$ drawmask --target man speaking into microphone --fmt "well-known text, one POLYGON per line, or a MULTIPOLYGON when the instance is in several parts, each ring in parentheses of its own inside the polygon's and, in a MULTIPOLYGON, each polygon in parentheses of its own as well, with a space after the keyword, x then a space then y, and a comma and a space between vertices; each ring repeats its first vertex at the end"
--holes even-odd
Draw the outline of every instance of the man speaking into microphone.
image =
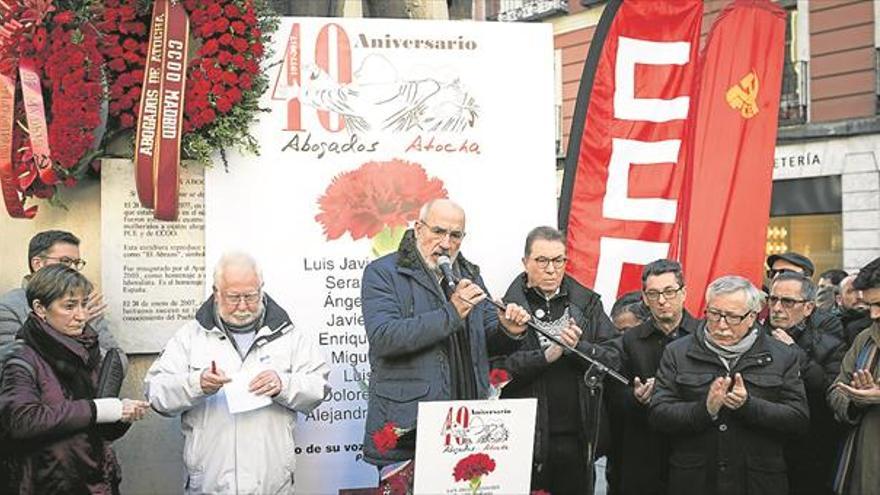
POLYGON ((499 355, 517 350, 530 316, 526 310, 515 304, 507 304, 503 313, 493 306, 479 273, 479 268, 459 254, 465 234, 465 214, 460 205, 442 198, 425 204, 414 227, 406 232, 397 251, 374 261, 367 266, 363 275, 362 296, 364 321, 368 339, 371 370, 364 448, 365 459, 380 468, 382 478, 414 457, 414 442, 418 402, 423 401, 485 399, 488 394, 489 355, 499 355), (390 424, 406 432, 393 448, 377 447, 374 435, 390 424))

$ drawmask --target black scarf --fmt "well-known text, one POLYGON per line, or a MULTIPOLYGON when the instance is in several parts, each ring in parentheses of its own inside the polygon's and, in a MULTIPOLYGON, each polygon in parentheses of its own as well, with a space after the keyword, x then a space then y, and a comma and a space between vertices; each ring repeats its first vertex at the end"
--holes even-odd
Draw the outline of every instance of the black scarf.
POLYGON ((93 399, 95 395, 95 386, 92 378, 94 370, 100 365, 101 359, 97 335, 88 325, 81 335, 76 337, 67 336, 55 330, 47 323, 32 313, 19 332, 18 335, 48 363, 65 390, 72 394, 72 399, 93 399))
MULTIPOLYGON (((463 327, 460 331, 454 332, 450 335, 447 346, 447 352, 450 363, 451 399, 456 400, 474 400, 479 398, 477 392, 476 382, 473 369, 473 363, 470 346, 470 331, 467 317, 463 322, 463 327)), ((440 283, 447 300, 451 300, 454 291, 444 277, 440 283)), ((454 269, 460 277, 457 265, 454 269)))

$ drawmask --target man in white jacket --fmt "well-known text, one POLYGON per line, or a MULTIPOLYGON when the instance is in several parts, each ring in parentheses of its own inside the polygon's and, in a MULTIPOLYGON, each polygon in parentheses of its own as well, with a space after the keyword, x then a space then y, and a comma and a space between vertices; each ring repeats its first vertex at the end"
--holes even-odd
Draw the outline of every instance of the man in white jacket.
POLYGON ((247 254, 233 253, 222 256, 215 270, 213 294, 199 309, 194 320, 187 323, 178 331, 148 371, 145 380, 146 395, 155 411, 168 416, 181 414, 182 428, 185 437, 184 462, 187 472, 186 493, 257 493, 261 494, 292 493, 295 458, 293 434, 296 412, 307 413, 319 404, 328 391, 329 366, 313 341, 304 330, 295 328, 286 312, 263 291, 263 276, 255 260, 247 254), (237 379, 246 380, 249 393, 272 398, 268 406, 231 414, 224 387, 237 379))

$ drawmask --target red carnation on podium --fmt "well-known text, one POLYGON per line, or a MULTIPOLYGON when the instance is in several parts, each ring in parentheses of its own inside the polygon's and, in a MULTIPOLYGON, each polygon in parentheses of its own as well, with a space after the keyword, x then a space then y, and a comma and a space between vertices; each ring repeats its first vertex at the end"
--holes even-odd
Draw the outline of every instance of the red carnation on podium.
POLYGON ((419 208, 428 201, 448 197, 443 182, 437 178, 429 178, 423 167, 419 164, 398 159, 382 162, 367 162, 355 170, 344 172, 336 176, 318 201, 321 212, 314 218, 322 224, 327 240, 337 239, 347 232, 356 240, 366 237, 372 239, 372 254, 377 257, 396 250, 409 223, 418 219, 419 208))
POLYGON ((371 436, 373 442, 378 452, 383 455, 389 451, 395 448, 400 437, 409 430, 397 426, 394 422, 387 422, 381 429, 374 432, 371 436))
POLYGON ((481 485, 482 477, 494 471, 496 467, 495 461, 489 456, 483 453, 476 453, 460 459, 454 468, 453 474, 455 481, 468 481, 472 494, 476 494, 481 485))

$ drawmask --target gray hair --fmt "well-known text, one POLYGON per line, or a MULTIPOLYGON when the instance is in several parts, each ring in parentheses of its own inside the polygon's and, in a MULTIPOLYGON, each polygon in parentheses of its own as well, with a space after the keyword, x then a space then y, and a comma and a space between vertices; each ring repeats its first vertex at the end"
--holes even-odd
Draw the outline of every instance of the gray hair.
POLYGON ((770 291, 778 283, 786 281, 795 281, 800 283, 801 298, 807 301, 812 301, 816 298, 817 292, 817 286, 811 279, 800 273, 792 272, 781 272, 770 282, 770 291))
POLYGON ((254 257, 247 253, 240 251, 226 252, 222 255, 215 268, 213 277, 214 283, 214 287, 218 288, 223 278, 226 269, 231 266, 237 266, 251 269, 256 275, 262 285, 264 280, 262 270, 254 257))
POLYGON ((526 257, 530 256, 533 245, 536 240, 541 240, 553 242, 559 242, 565 245, 565 238, 562 232, 550 226, 540 226, 531 230, 526 237, 524 255, 526 257))
POLYGON ((718 295, 735 293, 740 291, 745 293, 747 308, 753 312, 759 312, 762 307, 764 299, 764 294, 755 287, 749 280, 739 276, 733 275, 719 277, 711 283, 707 288, 705 297, 707 305, 710 300, 718 295))

